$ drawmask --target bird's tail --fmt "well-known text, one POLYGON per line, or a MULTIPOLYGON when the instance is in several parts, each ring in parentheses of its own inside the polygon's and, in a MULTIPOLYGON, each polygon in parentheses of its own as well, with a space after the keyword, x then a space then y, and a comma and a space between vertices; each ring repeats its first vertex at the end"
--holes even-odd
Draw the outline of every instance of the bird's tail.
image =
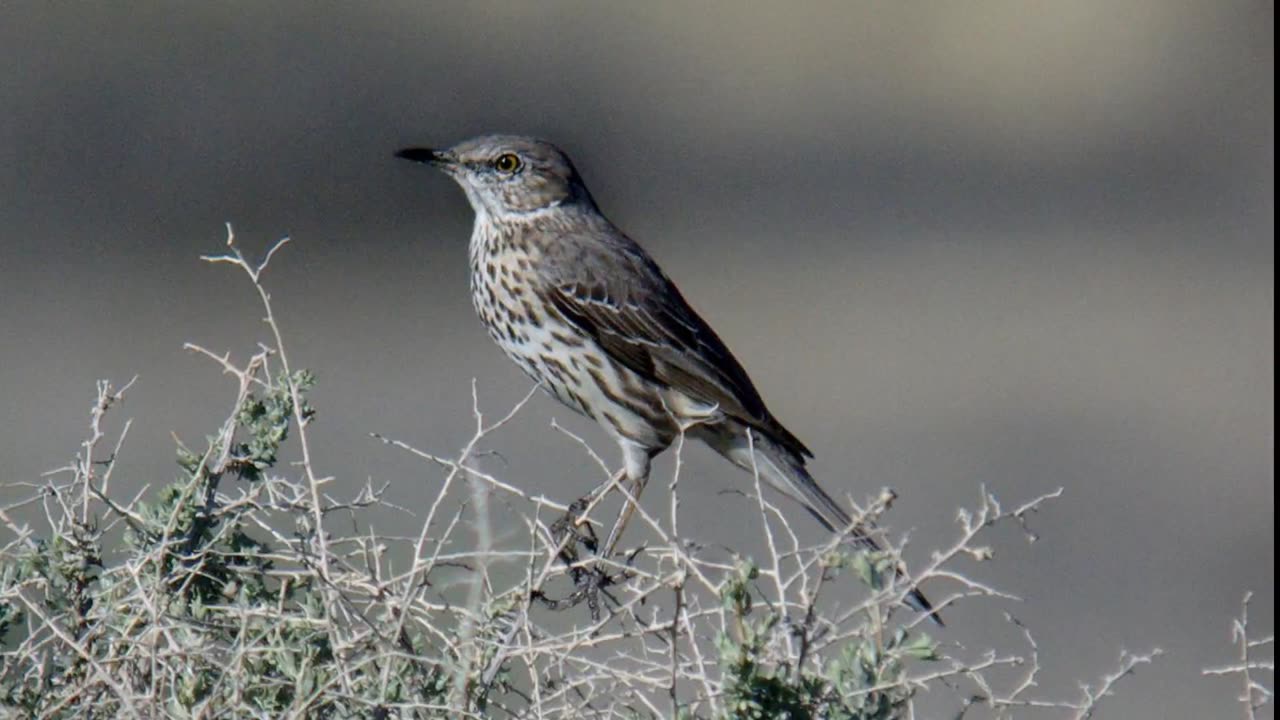
MULTIPOLYGON (((850 537, 862 548, 873 551, 881 551, 881 547, 863 525, 854 526, 851 516, 827 493, 821 488, 805 467, 801 458, 759 433, 753 433, 754 464, 745 440, 724 452, 731 461, 750 472, 758 468, 761 478, 775 489, 799 503, 825 527, 833 533, 849 531, 850 537)), ((942 620, 929 601, 919 590, 913 588, 905 598, 907 604, 918 611, 927 612, 937 625, 943 626, 942 620)))

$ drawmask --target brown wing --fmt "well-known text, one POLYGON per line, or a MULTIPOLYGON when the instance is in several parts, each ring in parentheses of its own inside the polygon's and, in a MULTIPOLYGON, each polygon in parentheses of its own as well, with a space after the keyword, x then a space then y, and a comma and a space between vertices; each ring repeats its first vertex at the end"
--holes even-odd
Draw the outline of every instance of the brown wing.
POLYGON ((556 262, 556 282, 544 289, 545 299, 565 317, 594 338, 612 358, 642 376, 676 389, 699 402, 718 405, 722 412, 766 434, 796 454, 811 457, 812 453, 771 415, 744 369, 708 324, 690 307, 675 286, 639 246, 619 234, 610 245, 578 247, 571 257, 556 262))

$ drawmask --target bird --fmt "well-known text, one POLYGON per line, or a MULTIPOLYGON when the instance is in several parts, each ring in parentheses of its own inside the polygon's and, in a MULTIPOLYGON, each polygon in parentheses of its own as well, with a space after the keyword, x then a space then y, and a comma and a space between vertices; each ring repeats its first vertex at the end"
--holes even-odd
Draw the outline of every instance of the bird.
MULTIPOLYGON (((395 153, 398 158, 426 164, 442 171, 462 187, 475 215, 469 246, 470 283, 473 306, 489 335, 519 367, 559 402, 598 423, 619 446, 623 463, 617 479, 630 486, 630 496, 604 545, 606 557, 612 550, 648 480, 652 459, 672 445, 681 434, 700 440, 738 467, 756 474, 770 486, 798 503, 831 533, 847 533, 863 548, 879 550, 879 545, 816 481, 805 467, 813 452, 772 414, 740 362, 647 251, 604 216, 568 155, 549 141, 514 135, 483 135, 443 149, 410 146, 395 153)), ((907 604, 942 623, 926 596, 914 587, 905 597, 907 604)))

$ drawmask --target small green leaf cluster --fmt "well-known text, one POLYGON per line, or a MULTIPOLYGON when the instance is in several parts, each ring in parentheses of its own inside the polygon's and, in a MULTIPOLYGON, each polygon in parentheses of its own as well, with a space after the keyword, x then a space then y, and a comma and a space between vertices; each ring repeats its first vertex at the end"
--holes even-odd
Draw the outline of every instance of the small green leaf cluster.
MULTIPOLYGON (((887 640, 869 627, 840 645, 824 663, 818 657, 795 666, 776 659, 787 655, 777 651, 776 643, 812 642, 814 630, 780 612, 775 604, 753 601, 759 570, 750 560, 742 561, 725 577, 720 596, 729 618, 728 629, 718 635, 717 644, 726 697, 724 720, 746 720, 830 718, 836 720, 889 720, 902 717, 912 692, 904 682, 907 662, 937 660, 936 644, 927 636, 898 627, 887 640)), ((829 556, 827 568, 850 567, 875 590, 894 566, 882 554, 862 552, 829 556)))

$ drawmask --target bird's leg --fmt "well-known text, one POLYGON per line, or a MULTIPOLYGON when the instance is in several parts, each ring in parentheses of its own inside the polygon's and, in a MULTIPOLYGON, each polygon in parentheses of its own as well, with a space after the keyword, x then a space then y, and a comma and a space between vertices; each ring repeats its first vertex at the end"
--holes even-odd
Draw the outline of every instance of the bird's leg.
POLYGON ((573 502, 561 518, 551 525, 552 533, 560 547, 558 554, 565 564, 571 566, 578 561, 577 545, 581 545, 594 554, 599 555, 601 548, 591 523, 590 514, 601 501, 616 487, 622 483, 626 475, 626 469, 621 469, 612 475, 608 481, 573 502))
POLYGON ((573 546, 579 543, 583 544, 593 553, 599 554, 599 547, 594 531, 591 526, 590 514, 601 501, 616 487, 623 481, 626 471, 622 469, 614 473, 609 480, 573 502, 567 509, 562 517, 552 525, 553 534, 562 541, 567 536, 572 536, 572 541, 566 542, 558 554, 564 559, 570 554, 576 557, 576 551, 573 546))
POLYGON ((596 506, 605 499, 612 490, 619 487, 624 488, 629 484, 628 497, 624 499, 624 505, 620 510, 603 548, 593 548, 597 555, 604 557, 610 557, 635 509, 635 505, 648 480, 648 472, 635 478, 630 478, 627 468, 623 468, 614 473, 608 481, 573 503, 561 522, 568 520, 574 529, 576 537, 580 539, 584 536, 575 529, 590 522, 589 516, 596 506))
POLYGON ((582 509, 574 520, 575 526, 579 526, 589 521, 589 513, 614 489, 622 484, 626 477, 626 470, 624 468, 615 472, 608 481, 594 489, 577 502, 582 503, 582 509))
POLYGON ((631 479, 631 487, 628 497, 624 499, 624 504, 620 511, 606 542, 599 556, 606 558, 611 557, 620 538, 634 511, 648 480, 648 472, 631 479))
POLYGON ((534 596, 553 611, 575 606, 586 600, 594 622, 600 618, 599 594, 603 593, 617 605, 617 600, 610 595, 605 588, 629 577, 626 573, 614 577, 597 564, 592 567, 580 567, 578 547, 582 546, 598 558, 604 556, 589 518, 591 512, 614 488, 620 486, 628 474, 625 468, 612 475, 610 480, 573 502, 562 516, 550 527, 553 537, 559 546, 558 557, 568 567, 575 589, 571 595, 561 600, 550 599, 539 592, 534 596))
POLYGON ((598 560, 610 558, 634 511, 648 479, 651 461, 655 449, 624 440, 622 444, 624 467, 612 475, 609 481, 573 503, 562 518, 553 525, 552 531, 559 545, 558 556, 569 567, 576 591, 563 601, 551 600, 539 595, 539 599, 553 609, 576 605, 585 600, 591 610, 593 619, 598 619, 600 609, 598 596, 602 593, 612 599, 605 588, 630 578, 631 574, 625 570, 617 575, 610 575, 606 567, 598 560), (591 527, 580 529, 582 525, 589 523, 590 512, 615 488, 628 488, 627 496, 604 545, 600 546, 591 527), (587 569, 579 565, 577 547, 581 544, 596 555, 597 562, 587 569))
POLYGON ((611 558, 619 540, 635 509, 649 477, 652 457, 665 446, 644 445, 630 440, 620 440, 620 447, 622 451, 623 466, 622 477, 630 482, 631 487, 627 490, 625 485, 621 485, 625 490, 626 498, 599 557, 611 558))
POLYGON ((557 554, 567 566, 573 566, 578 560, 578 545, 583 546, 594 555, 598 550, 598 539, 591 524, 583 520, 588 507, 588 497, 583 497, 573 502, 562 516, 550 526, 551 534, 558 546, 557 554))

